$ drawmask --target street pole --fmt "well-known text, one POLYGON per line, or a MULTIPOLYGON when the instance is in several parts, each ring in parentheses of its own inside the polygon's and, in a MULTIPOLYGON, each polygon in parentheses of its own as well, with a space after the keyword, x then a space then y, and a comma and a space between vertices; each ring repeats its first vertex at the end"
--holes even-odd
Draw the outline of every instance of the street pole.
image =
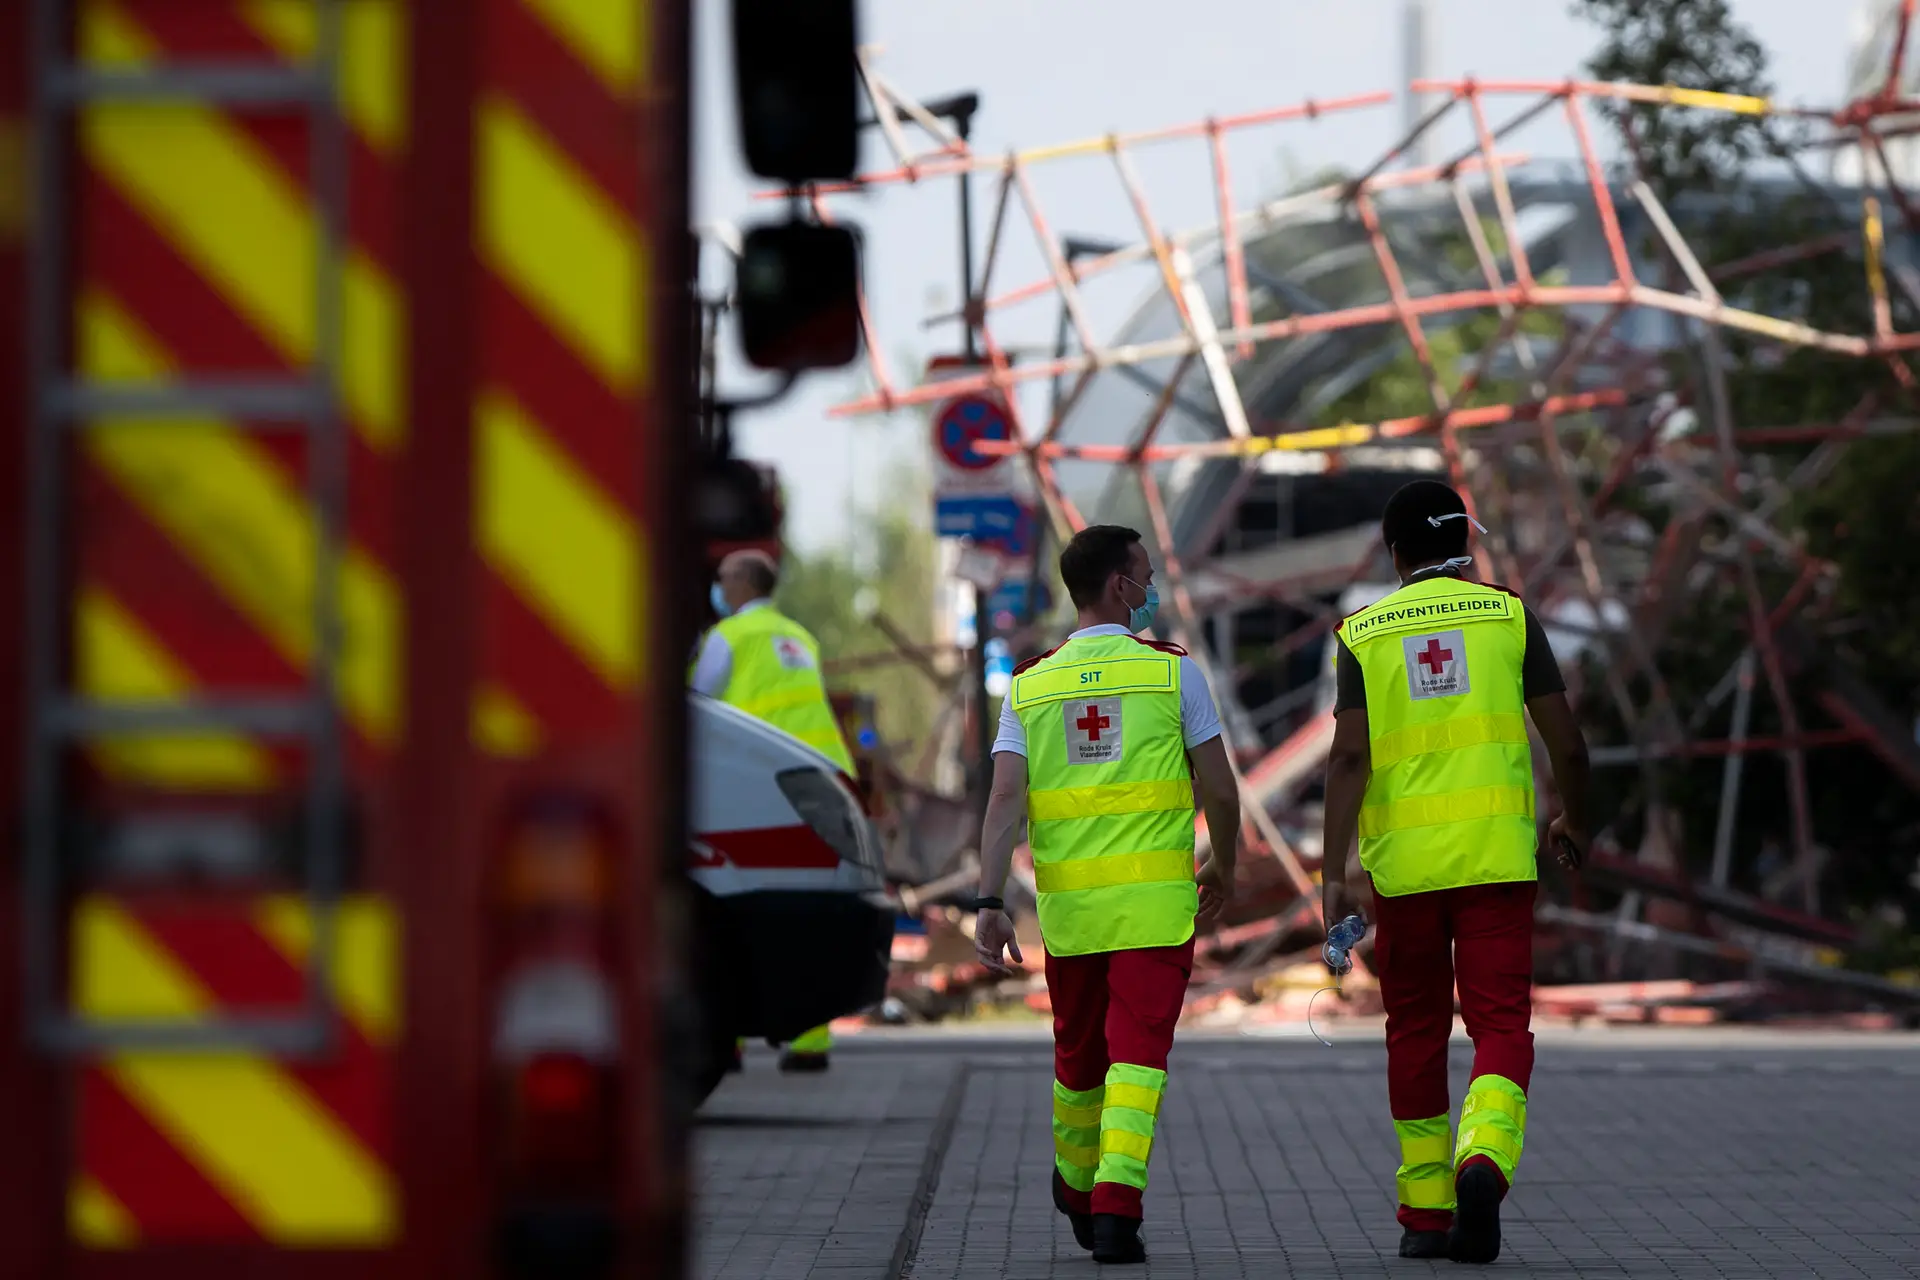
MULTIPOLYGON (((973 590, 976 631, 973 659, 974 694, 976 701, 974 786, 976 790, 976 804, 983 824, 992 779, 992 745, 995 735, 988 680, 987 647, 994 634, 991 611, 992 589, 975 585, 973 590)), ((960 295, 962 306, 965 357, 969 364, 978 362, 979 354, 972 286, 973 266, 973 225, 970 171, 963 170, 959 176, 960 295)), ((978 105, 977 95, 965 95, 953 101, 949 110, 962 145, 970 143, 972 116, 978 105)))
MULTIPOLYGON (((1029 572, 1027 592, 1020 616, 1021 628, 1030 628, 1038 611, 1038 597, 1043 578, 1042 566, 1051 522, 1036 515, 1032 551, 1032 565, 1029 572)), ((1062 242, 1063 254, 1070 273, 1080 257, 1097 257, 1116 252, 1123 247, 1120 243, 1069 235, 1062 242)), ((1054 356, 1057 362, 1066 355, 1070 331, 1068 311, 1063 300, 1058 310, 1054 356)), ((1056 373, 1051 380, 1048 419, 1050 425, 1059 417, 1062 396, 1062 379, 1056 373)))
POLYGON ((988 798, 991 789, 992 767, 991 749, 995 734, 987 682, 988 671, 987 646, 992 629, 988 609, 991 599, 991 591, 976 584, 973 588, 976 623, 976 642, 973 656, 975 692, 977 703, 975 752, 977 763, 974 782, 977 789, 976 803, 983 823, 988 798))
MULTIPOLYGON (((959 187, 960 255, 961 292, 965 355, 970 364, 978 359, 977 340, 971 283, 973 272, 973 243, 970 170, 962 170, 958 177, 959 187)), ((972 110, 977 108, 977 97, 966 109, 956 110, 954 118, 957 134, 963 146, 970 144, 972 110)))
MULTIPOLYGON (((976 629, 973 655, 973 696, 976 708, 975 759, 969 780, 983 821, 992 772, 991 747, 995 734, 987 683, 986 648, 994 632, 989 608, 993 589, 972 587, 976 629)), ((965 359, 971 365, 980 359, 972 294, 973 258, 973 218, 970 173, 963 171, 959 176, 959 260, 965 359)), ((979 108, 979 94, 969 91, 941 99, 923 101, 920 105, 930 115, 951 120, 961 144, 970 143, 972 118, 979 108)), ((909 121, 912 117, 896 106, 896 117, 909 121)), ((878 122, 862 121, 863 129, 878 122)))

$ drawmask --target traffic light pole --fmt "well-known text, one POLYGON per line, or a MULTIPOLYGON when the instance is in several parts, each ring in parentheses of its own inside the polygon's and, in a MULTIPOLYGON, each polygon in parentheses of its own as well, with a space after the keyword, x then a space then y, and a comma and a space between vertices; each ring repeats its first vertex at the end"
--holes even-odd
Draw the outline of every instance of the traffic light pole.
MULTIPOLYGON (((976 584, 973 589, 975 621, 975 643, 973 655, 973 693, 976 700, 974 798, 983 825, 993 769, 991 749, 995 734, 991 695, 987 687, 988 669, 987 648, 995 633, 990 607, 994 591, 976 584)), ((970 365, 979 359, 976 309, 973 304, 973 219, 970 171, 963 171, 958 178, 959 200, 960 278, 965 356, 970 365)), ((951 119, 962 145, 970 143, 972 118, 979 105, 978 95, 969 92, 939 103, 926 104, 929 111, 951 119)))
MULTIPOLYGON (((992 775, 991 745, 996 735, 987 683, 987 647, 994 633, 990 608, 992 589, 973 586, 975 641, 972 657, 975 710, 974 760, 968 783, 983 821, 992 775)), ((980 316, 973 299, 973 219, 970 172, 963 170, 958 176, 959 204, 959 258, 961 309, 963 320, 963 351, 969 366, 979 359, 978 324, 980 316)), ((931 116, 951 120, 961 144, 970 143, 972 119, 981 105, 977 92, 967 91, 941 99, 921 101, 920 107, 931 116)), ((864 120, 861 127, 872 127, 878 120, 864 120)), ((901 119, 912 118, 897 108, 901 119)))

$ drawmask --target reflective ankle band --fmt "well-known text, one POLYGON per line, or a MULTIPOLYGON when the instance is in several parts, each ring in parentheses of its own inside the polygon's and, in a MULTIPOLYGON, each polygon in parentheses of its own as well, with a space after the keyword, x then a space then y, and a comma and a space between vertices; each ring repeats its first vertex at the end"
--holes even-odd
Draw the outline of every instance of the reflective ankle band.
POLYGON ((1455 1169, 1473 1155, 1484 1155, 1496 1165, 1511 1185, 1522 1152, 1526 1123, 1526 1095, 1520 1087, 1508 1078, 1493 1074, 1475 1077, 1464 1101, 1454 1157, 1455 1169))
POLYGON ((1401 1147, 1402 1162, 1396 1173, 1397 1202, 1409 1208, 1451 1210, 1455 1207, 1454 1170, 1448 1158, 1451 1141, 1449 1117, 1444 1114, 1430 1119, 1393 1122, 1401 1147))
POLYGON ((1117 1062, 1109 1068, 1100 1125, 1097 1181, 1122 1184, 1145 1190, 1157 1115, 1164 1095, 1166 1072, 1117 1062))
POLYGON ((1066 1185, 1077 1191, 1090 1192, 1094 1184, 1096 1168, 1100 1160, 1100 1143, 1104 1088, 1082 1091, 1069 1090, 1056 1080, 1053 1087, 1053 1129, 1057 1171, 1066 1185))

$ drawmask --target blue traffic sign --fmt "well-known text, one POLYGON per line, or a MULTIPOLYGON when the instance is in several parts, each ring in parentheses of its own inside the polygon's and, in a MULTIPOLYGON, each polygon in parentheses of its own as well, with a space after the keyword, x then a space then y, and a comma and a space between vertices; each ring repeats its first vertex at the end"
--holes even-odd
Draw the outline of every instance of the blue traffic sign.
POLYGON ((985 471, 1006 461, 1006 455, 981 453, 971 447, 979 441, 1011 442, 1014 438, 1013 428, 1004 405, 996 398, 975 394, 957 396, 941 408, 934 422, 935 444, 949 465, 964 471, 985 471))
POLYGON ((968 537, 977 543, 998 546, 1004 541, 1019 534, 1023 515, 1022 505, 1011 494, 942 496, 936 499, 935 520, 937 537, 968 537))
POLYGON ((1035 550, 1037 515, 1035 509, 1023 503, 1017 503, 1018 510, 1010 528, 999 534, 989 533, 983 537, 976 537, 975 542, 995 551, 1009 560, 1024 560, 1030 558, 1035 550))
MULTIPOLYGON (((988 612, 999 623, 999 614, 1012 615, 1016 620, 1028 614, 1029 578, 1023 574, 1003 581, 989 597, 988 612)), ((1043 579, 1037 583, 1038 590, 1034 597, 1034 615, 1043 614, 1052 607, 1053 599, 1047 582, 1043 579)))

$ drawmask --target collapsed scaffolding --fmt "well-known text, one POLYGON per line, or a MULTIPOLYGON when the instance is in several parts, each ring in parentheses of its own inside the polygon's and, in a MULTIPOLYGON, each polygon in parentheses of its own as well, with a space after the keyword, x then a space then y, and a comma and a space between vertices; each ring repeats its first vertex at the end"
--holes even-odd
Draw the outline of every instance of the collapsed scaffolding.
MULTIPOLYGON (((967 325, 982 352, 978 372, 902 385, 862 300, 872 392, 835 413, 887 413, 977 391, 1001 398, 1021 438, 974 448, 1023 457, 1058 538, 1088 522, 1060 468, 1094 462, 1125 472, 1138 490, 1170 601, 1163 628, 1200 662, 1216 692, 1231 678, 1233 655, 1214 652, 1202 620, 1236 602, 1286 600, 1312 619, 1275 646, 1280 655, 1321 643, 1341 615, 1324 598, 1385 573, 1379 540, 1365 527, 1252 556, 1221 554, 1219 537, 1262 469, 1284 454, 1291 470, 1335 470, 1359 452, 1428 447, 1490 535, 1479 546, 1494 579, 1516 585, 1543 617, 1559 603, 1581 605, 1601 651, 1601 687, 1632 741, 1596 751, 1596 764, 1654 768, 1658 761, 1719 755, 1725 768, 1711 875, 1697 882, 1672 865, 1600 842, 1588 875, 1625 896, 1613 912, 1587 911, 1584 892, 1540 910, 1541 928, 1716 956, 1740 967, 1904 1007, 1920 1002, 1914 987, 1835 967, 1854 930, 1821 915, 1805 753, 1839 744, 1864 744, 1905 785, 1920 790, 1920 758, 1909 732, 1857 682, 1817 653, 1795 617, 1832 590, 1837 570, 1774 527, 1789 493, 1826 475, 1853 440, 1915 428, 1913 416, 1883 416, 1872 394, 1837 422, 1735 425, 1720 334, 1886 365, 1913 409, 1919 334, 1895 329, 1892 291, 1920 310, 1920 274, 1889 250, 1881 194, 1920 237, 1920 212, 1886 165, 1885 139, 1906 134, 1920 105, 1899 90, 1914 0, 1904 0, 1886 79, 1876 92, 1831 111, 1788 108, 1760 98, 1682 88, 1583 81, 1420 80, 1409 87, 1439 104, 1364 172, 1243 209, 1236 206, 1226 141, 1243 132, 1387 105, 1394 95, 1374 93, 986 156, 861 60, 865 89, 895 165, 846 184, 771 195, 806 198, 823 220, 837 194, 976 174, 996 180, 983 263, 959 309, 932 319, 967 325), (1820 146, 1851 145, 1885 181, 1849 192, 1857 227, 1726 262, 1704 263, 1631 154, 1609 170, 1593 140, 1596 106, 1793 117, 1825 128, 1820 146), (1236 375, 1266 347, 1333 335, 1390 330, 1415 361, 1430 404, 1421 411, 1370 422, 1268 420, 1250 409, 1236 375), (1604 242, 1599 279, 1577 283, 1535 268, 1515 191, 1531 160, 1507 139, 1558 112, 1577 160, 1572 190, 1604 242), (1661 673, 1661 631, 1701 566, 1732 574, 1745 600, 1746 646, 1701 706, 1678 707, 1661 673), (1385 299, 1347 306, 1321 304, 1249 269, 1250 241, 1334 215, 1359 228, 1385 299), (1785 760, 1798 905, 1788 906, 1729 888, 1743 760, 1763 751, 1785 760), (1858 249, 1871 305, 1857 332, 1834 331, 1730 303, 1725 293, 1786 264, 1858 249), (1054 161, 1106 156, 1138 229, 1134 242, 1072 253, 1050 224, 1031 175, 1054 161), (1204 146, 1217 219, 1191 231, 1163 232, 1134 159, 1141 150, 1185 143, 1204 146), (1103 344, 1082 289, 1089 279, 1132 266, 1152 274, 1178 325, 1167 337, 1103 344), (1071 442, 1062 433, 1098 376, 1120 369, 1155 389, 1150 408, 1121 443, 1071 442), (1654 473, 1683 497, 1684 511, 1633 555, 1617 554, 1606 518, 1633 476, 1654 473), (1402 247, 1445 205, 1472 255, 1472 288, 1406 270, 1402 247), (1166 491, 1172 468, 1204 461, 1233 468, 1225 498, 1179 535, 1166 491), (1030 353, 995 333, 1011 308, 1052 300, 1079 350, 1030 353), (1490 312, 1499 326, 1451 379, 1435 354, 1435 333, 1490 312), (1684 383, 1649 345, 1619 335, 1651 313, 1700 353, 1684 383), (1044 277, 995 291, 996 268, 1021 216, 1045 264, 1044 277), (1396 168, 1433 129, 1464 115, 1474 140, 1445 163, 1396 168), (1199 386, 1209 395, 1214 438, 1163 439, 1177 401, 1199 386), (1749 449, 1790 441, 1816 445, 1786 477, 1752 464, 1749 449), (1774 701, 1782 731, 1767 738, 1748 734, 1757 685, 1774 701), (1622 448, 1600 469, 1570 441, 1596 428, 1622 448), (1044 421, 1023 412, 1021 387, 1047 379, 1056 388, 1044 421), (1809 686, 1832 726, 1802 724, 1791 689, 1809 686), (1769 600, 1759 567, 1768 560, 1791 570, 1791 588, 1769 600), (1640 919, 1650 898, 1682 906, 1678 929, 1640 919), (1629 212, 1655 253, 1637 262, 1622 223, 1629 212), (1544 353, 1525 326, 1553 315, 1556 342, 1544 353), (1709 554, 1698 528, 1711 518, 1734 531, 1709 554), (1715 716, 1729 723, 1725 738, 1696 737, 1715 716), (916 152, 903 125, 925 132, 933 145, 916 152), (1499 382, 1523 389, 1490 401, 1499 382)), ((1270 746, 1229 715, 1247 822, 1242 903, 1202 947, 1202 990, 1246 989, 1309 952, 1321 922, 1305 795, 1320 774, 1333 725, 1323 709, 1270 746)), ((969 885, 964 861, 921 897, 969 885)), ((1755 984, 1720 984, 1714 999, 1752 998, 1755 984)), ((1685 999, 1668 984, 1642 1007, 1685 999)), ((1798 155, 1785 156, 1790 173, 1812 188, 1798 155)))

